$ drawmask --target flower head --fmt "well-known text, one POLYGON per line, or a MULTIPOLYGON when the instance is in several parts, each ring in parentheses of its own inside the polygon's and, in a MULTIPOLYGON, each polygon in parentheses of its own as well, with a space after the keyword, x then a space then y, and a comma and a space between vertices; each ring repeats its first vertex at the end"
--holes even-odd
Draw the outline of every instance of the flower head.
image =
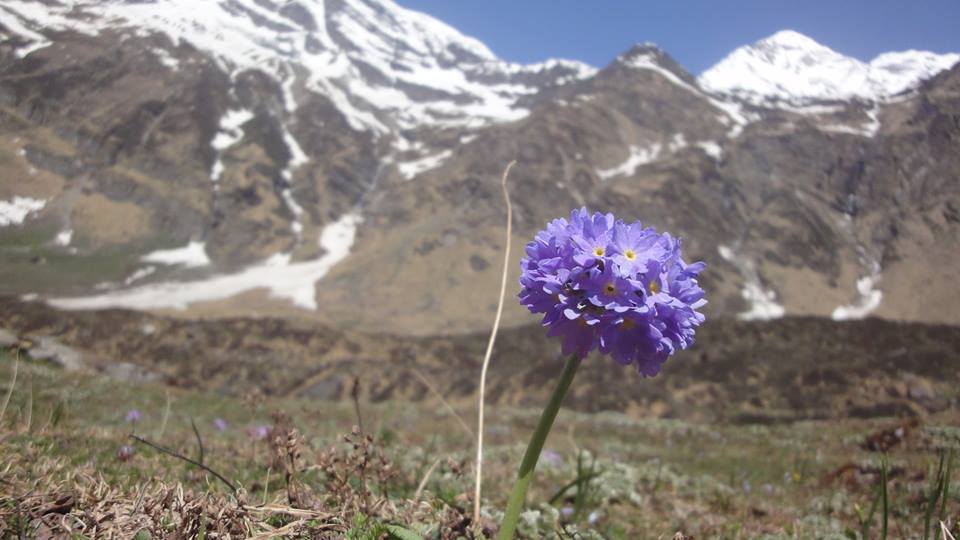
POLYGON ((272 430, 270 426, 265 424, 259 424, 259 425, 248 427, 248 434, 250 438, 256 441, 267 439, 270 435, 272 430))
POLYGON ((212 424, 215 430, 221 432, 225 431, 229 428, 227 422, 223 419, 218 417, 213 420, 212 424))
POLYGON ((132 423, 139 422, 142 418, 141 412, 137 409, 132 409, 127 412, 126 417, 126 421, 132 423))
POLYGON ((638 222, 628 224, 614 218, 613 214, 589 213, 585 208, 572 211, 569 221, 561 218, 551 222, 526 247, 526 257, 521 261, 520 302, 532 312, 543 314, 543 325, 549 328, 548 335, 561 337, 564 354, 584 356, 596 348, 622 365, 634 364, 643 375, 655 376, 668 356, 693 344, 695 328, 704 321, 704 316, 697 310, 707 303, 696 279, 705 266, 702 262, 689 264, 682 259, 680 240, 645 227, 638 222))
POLYGON ((125 462, 131 460, 134 456, 136 452, 135 447, 128 445, 123 445, 118 448, 117 453, 117 458, 121 461, 125 462))

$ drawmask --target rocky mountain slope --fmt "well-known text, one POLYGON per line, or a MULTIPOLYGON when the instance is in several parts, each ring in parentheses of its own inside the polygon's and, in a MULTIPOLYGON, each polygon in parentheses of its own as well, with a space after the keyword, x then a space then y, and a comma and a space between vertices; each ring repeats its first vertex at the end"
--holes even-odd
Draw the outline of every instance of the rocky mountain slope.
MULTIPOLYGON (((518 159, 511 181, 515 212, 514 262, 526 240, 548 220, 584 204, 682 235, 691 258, 707 260, 708 313, 770 319, 788 314, 857 318, 867 316, 958 324, 960 229, 960 70, 956 56, 910 52, 884 55, 865 65, 788 31, 741 49, 696 79, 654 45, 638 45, 599 71, 569 60, 524 66, 498 60, 485 46, 424 15, 402 9, 388 0, 232 0, 219 2, 9 1, 0 10, 0 293, 26 295, 65 309, 127 307, 202 316, 275 315, 310 318, 365 331, 424 334, 472 332, 490 325, 499 280, 504 214, 497 181, 506 162, 518 159)), ((512 303, 505 316, 511 326, 531 319, 512 303)))

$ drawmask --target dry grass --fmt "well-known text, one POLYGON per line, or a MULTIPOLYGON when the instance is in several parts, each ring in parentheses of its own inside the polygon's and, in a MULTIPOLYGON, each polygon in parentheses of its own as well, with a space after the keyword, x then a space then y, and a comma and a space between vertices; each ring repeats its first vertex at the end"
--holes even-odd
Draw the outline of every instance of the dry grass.
POLYGON ((506 236, 500 290, 495 318, 483 360, 479 383, 478 423, 477 434, 477 447, 475 469, 474 511, 473 518, 475 523, 480 523, 481 509, 483 450, 484 416, 484 405, 486 386, 486 377, 502 314, 509 267, 512 230, 512 210, 507 183, 510 171, 516 163, 515 159, 509 163, 504 170, 501 179, 501 185, 506 207, 506 236))
MULTIPOLYGON (((314 402, 251 397, 243 400, 152 385, 129 385, 98 377, 67 374, 24 358, 0 432, 0 537, 233 538, 389 538, 388 525, 401 525, 428 539, 478 537, 472 529, 473 481, 469 473, 474 439, 449 423, 450 412, 436 403, 363 403, 365 433, 350 429, 356 418, 351 402, 314 402), (201 452, 190 420, 195 420, 203 448, 203 463, 240 487, 236 495, 209 472, 135 442, 132 456, 122 451, 132 432, 199 462, 201 452), (144 418, 134 425, 124 420, 127 410, 137 407, 144 418), (213 430, 214 418, 226 419, 227 431, 213 430), (247 429, 265 425, 262 438, 247 429)), ((659 420, 636 420, 617 414, 580 414, 563 410, 562 429, 548 443, 542 466, 530 493, 530 520, 522 527, 523 538, 668 539, 678 530, 697 538, 738 539, 861 538, 862 519, 870 523, 870 538, 880 533, 880 509, 868 515, 880 483, 878 441, 889 457, 889 538, 919 538, 940 449, 960 446, 959 418, 955 411, 904 426, 895 420, 807 422, 777 426, 734 426, 659 420)), ((523 438, 535 421, 537 411, 492 407, 488 412, 483 529, 492 532, 514 476, 523 438)), ((940 503, 935 504, 930 538, 944 539, 939 520, 954 537, 960 508, 954 482, 941 519, 940 503)), ((0 352, 0 395, 10 391, 15 359, 0 352)))

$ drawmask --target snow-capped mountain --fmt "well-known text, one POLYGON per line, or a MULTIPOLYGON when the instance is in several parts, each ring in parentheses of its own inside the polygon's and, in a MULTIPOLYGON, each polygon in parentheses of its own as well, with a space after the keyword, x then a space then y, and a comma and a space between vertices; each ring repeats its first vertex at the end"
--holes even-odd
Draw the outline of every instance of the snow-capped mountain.
POLYGON ((843 101, 853 99, 881 101, 913 88, 919 83, 956 64, 960 59, 960 54, 938 54, 921 51, 892 52, 879 55, 868 63, 838 53, 797 32, 784 30, 751 45, 738 48, 698 78, 700 85, 708 91, 735 96, 757 105, 769 105, 778 103, 803 104, 818 101, 843 101))
POLYGON ((168 47, 158 47, 154 52, 170 70, 179 69, 174 50, 183 43, 207 53, 230 76, 251 68, 267 73, 282 85, 288 113, 297 109, 297 96, 305 91, 320 93, 332 99, 354 129, 371 131, 379 135, 426 126, 443 127, 477 127, 495 122, 519 120, 530 112, 524 105, 544 86, 559 85, 592 75, 596 70, 578 61, 556 60, 530 65, 513 64, 498 59, 485 45, 426 15, 403 8, 389 1, 365 0, 239 0, 221 1, 167 0, 155 2, 131 2, 124 0, 65 0, 47 5, 23 0, 9 0, 0 7, 0 23, 27 41, 17 52, 22 56, 51 44, 44 32, 73 31, 93 35, 110 31, 143 37, 156 33, 168 37, 168 47))
MULTIPOLYGON (((957 67, 942 74, 952 56, 892 52, 864 65, 788 31, 736 52, 698 80, 653 44, 637 45, 600 70, 562 59, 525 66, 502 61, 481 43, 425 15, 401 8, 389 0, 6 0, 0 6, 0 210, 8 206, 10 219, 0 221, 0 294, 36 293, 60 308, 185 309, 211 315, 290 313, 399 333, 470 331, 488 325, 487 290, 497 285, 503 215, 497 179, 505 162, 519 160, 511 184, 518 241, 573 207, 605 208, 684 236, 691 254, 718 269, 706 277, 713 312, 757 319, 799 314, 844 318, 877 315, 955 322, 956 278, 940 271, 955 266, 958 196, 957 67), (919 82, 940 73, 926 88, 919 82)), ((528 320, 518 308, 505 314, 509 322, 528 320)))

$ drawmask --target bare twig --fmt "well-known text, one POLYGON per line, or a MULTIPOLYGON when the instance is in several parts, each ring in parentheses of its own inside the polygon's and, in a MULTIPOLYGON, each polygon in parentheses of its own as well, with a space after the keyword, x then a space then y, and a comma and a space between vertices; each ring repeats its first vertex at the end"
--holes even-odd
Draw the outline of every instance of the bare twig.
POLYGON ((413 499, 414 503, 415 502, 419 501, 421 495, 433 472, 440 462, 440 459, 436 459, 432 464, 427 470, 424 475, 416 490, 413 499))
POLYGON ((476 433, 477 441, 476 471, 473 522, 475 526, 479 526, 480 520, 483 448, 485 380, 502 313, 508 272, 512 230, 512 208, 507 187, 507 180, 511 169, 516 163, 515 159, 507 165, 502 174, 501 185, 507 212, 506 236, 500 295, 493 326, 485 354, 481 371, 479 395, 478 428, 476 433))
POLYGON ((17 347, 15 355, 15 360, 12 379, 3 403, 2 408, 0 408, 0 423, 3 420, 6 410, 11 398, 17 381, 19 366, 20 347, 17 347))
POLYGON ((952 534, 947 527, 944 521, 940 521, 940 523, 942 538, 941 540, 956 540, 952 534))
POLYGON ((471 429, 462 418, 436 389, 423 374, 414 368, 410 368, 412 373, 433 393, 447 410, 453 415, 464 430, 471 438, 475 438, 475 435, 471 429))
POLYGON ((197 441, 198 449, 198 462, 202 465, 204 461, 204 448, 201 436, 195 422, 192 416, 190 419, 191 425, 197 441))
POLYGON ((152 442, 139 436, 130 434, 130 437, 136 441, 151 447, 158 451, 187 462, 199 467, 213 475, 229 487, 232 491, 239 503, 239 498, 238 487, 219 473, 211 468, 190 458, 152 442))

